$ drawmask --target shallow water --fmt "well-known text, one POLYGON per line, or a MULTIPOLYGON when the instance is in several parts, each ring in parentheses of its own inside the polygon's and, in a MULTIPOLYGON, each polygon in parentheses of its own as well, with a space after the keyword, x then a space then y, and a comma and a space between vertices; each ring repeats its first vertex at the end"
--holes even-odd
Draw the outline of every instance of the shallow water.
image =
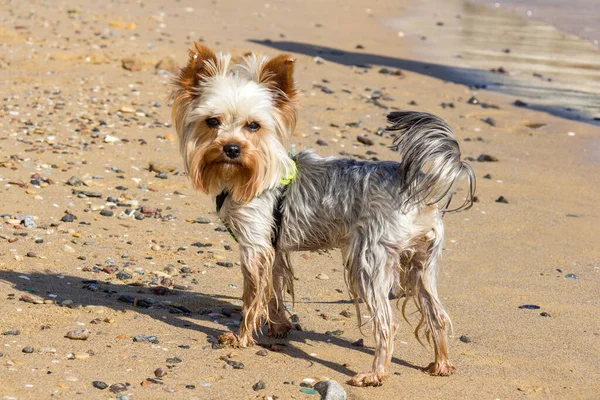
POLYGON ((398 31, 399 36, 412 43, 411 50, 417 58, 435 64, 452 66, 453 81, 463 83, 517 96, 531 107, 567 118, 600 125, 600 52, 593 44, 574 35, 563 32, 550 25, 518 17, 513 13, 487 6, 456 0, 446 2, 434 1, 416 2, 403 17, 384 19, 385 26, 398 31), (432 23, 432 14, 436 22, 432 23))

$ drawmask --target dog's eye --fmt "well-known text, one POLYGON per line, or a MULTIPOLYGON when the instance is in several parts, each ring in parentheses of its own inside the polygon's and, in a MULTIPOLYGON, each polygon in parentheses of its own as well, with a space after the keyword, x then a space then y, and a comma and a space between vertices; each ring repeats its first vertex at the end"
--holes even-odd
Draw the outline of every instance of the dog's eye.
POLYGON ((212 117, 213 118, 209 118, 205 121, 208 127, 209 126, 211 128, 215 128, 219 126, 220 125, 220 121, 216 118, 212 117))
POLYGON ((246 127, 249 131, 254 132, 258 131, 261 127, 258 123, 254 122, 251 122, 247 124, 246 127))

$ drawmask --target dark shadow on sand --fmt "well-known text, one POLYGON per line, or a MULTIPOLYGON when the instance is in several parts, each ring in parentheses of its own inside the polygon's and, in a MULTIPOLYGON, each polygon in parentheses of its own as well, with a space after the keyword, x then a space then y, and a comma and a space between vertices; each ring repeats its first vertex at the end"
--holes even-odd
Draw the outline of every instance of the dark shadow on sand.
MULTIPOLYGON (((544 96, 544 90, 554 91, 559 97, 588 100, 593 96, 589 93, 550 87, 543 88, 518 81, 505 74, 500 74, 485 70, 459 67, 417 61, 362 52, 343 51, 338 49, 306 43, 287 41, 260 40, 250 39, 249 42, 273 48, 281 51, 302 54, 314 57, 318 56, 330 62, 367 69, 378 67, 396 68, 437 78, 446 81, 515 96, 521 96, 525 93, 535 93, 539 96, 544 96)), ((526 98, 527 108, 548 113, 562 118, 600 126, 600 121, 589 118, 579 111, 571 108, 536 103, 533 98, 526 98)), ((600 96, 593 102, 600 108, 600 96)))
MULTIPOLYGON (((49 294, 60 294, 58 301, 69 299, 75 304, 102 306, 116 310, 128 310, 143 314, 178 328, 194 330, 209 336, 209 341, 230 330, 237 332, 237 327, 231 323, 241 320, 241 307, 230 302, 241 298, 190 291, 172 290, 166 295, 157 295, 152 293, 149 287, 113 283, 102 280, 108 276, 101 272, 93 279, 89 280, 74 276, 38 273, 26 274, 10 271, 0 271, 0 280, 9 283, 15 290, 13 299, 3 299, 4 302, 19 302, 22 295, 28 294, 44 300, 54 299, 49 294), (119 300, 123 296, 129 296, 136 299, 136 305, 119 300), (222 313, 232 315, 227 318, 212 318, 209 313, 222 313), (94 291, 90 290, 90 282, 99 288, 94 291), (165 320, 162 317, 167 311, 171 316, 165 320), (222 328, 209 326, 222 323, 222 328), (172 305, 162 304, 167 299, 172 305), (29 280, 22 278, 24 274, 29 280)), ((327 342, 333 345, 373 355, 375 351, 368 347, 353 347, 350 341, 321 333, 308 331, 292 331, 287 339, 274 339, 264 335, 257 338, 261 345, 279 344, 284 348, 284 352, 292 357, 320 364, 350 377, 361 371, 354 371, 342 365, 312 356, 293 343, 327 342)), ((393 357, 392 362, 401 366, 416 369, 422 368, 403 360, 393 357)), ((53 307, 46 305, 34 305, 38 307, 53 307)))

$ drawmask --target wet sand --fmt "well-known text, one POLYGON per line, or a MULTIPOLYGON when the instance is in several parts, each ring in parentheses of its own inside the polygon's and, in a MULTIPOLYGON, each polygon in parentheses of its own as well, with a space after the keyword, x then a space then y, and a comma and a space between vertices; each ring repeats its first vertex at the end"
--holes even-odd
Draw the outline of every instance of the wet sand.
MULTIPOLYGON (((599 390, 600 321, 597 317, 600 289, 599 238, 600 154, 597 125, 514 105, 516 96, 452 83, 457 63, 433 63, 419 55, 417 29, 407 25, 404 38, 384 23, 388 18, 409 18, 416 6, 409 3, 335 2, 256 2, 243 7, 232 0, 206 4, 183 0, 172 5, 153 0, 143 2, 4 2, 0 12, 0 214, 4 215, 0 232, 0 395, 5 399, 85 398, 180 399, 319 398, 299 391, 303 378, 330 378, 342 383, 350 399, 427 398, 595 398, 599 390), (297 300, 291 312, 297 315, 303 329, 284 340, 259 339, 268 348, 266 357, 255 354, 259 349, 213 349, 214 337, 238 326, 242 281, 236 246, 215 215, 212 200, 192 191, 182 168, 167 101, 170 75, 154 66, 169 56, 181 65, 193 40, 201 40, 207 45, 240 56, 251 50, 273 55, 286 48, 297 56, 297 79, 303 95, 299 126, 294 141, 298 148, 314 148, 322 155, 348 154, 360 158, 395 159, 390 137, 375 135, 390 110, 411 108, 439 114, 455 128, 465 158, 475 160, 484 153, 497 158, 498 162, 471 162, 478 179, 478 201, 470 211, 445 217, 446 232, 439 291, 455 326, 449 350, 458 372, 450 378, 430 377, 420 370, 433 360, 433 349, 419 346, 409 325, 402 321, 389 377, 382 388, 357 389, 344 383, 354 374, 370 368, 374 342, 367 328, 364 349, 350 344, 362 337, 355 320, 339 313, 354 310, 346 295, 340 253, 299 253, 294 256, 297 300), (128 384, 119 395, 93 386, 93 381, 128 384), (88 340, 66 339, 67 332, 81 327, 90 331, 88 340), (122 59, 135 56, 141 62, 141 71, 124 70, 122 59), (371 147, 358 142, 358 134, 374 139, 371 147), (245 369, 233 369, 223 358, 243 363, 245 369), (380 69, 402 70, 402 75, 380 73, 380 69), (255 392, 252 386, 262 379, 266 388, 255 392), (154 378, 157 367, 168 373, 160 379, 154 378), (540 309, 522 309, 521 305, 537 305, 540 309), (152 161, 165 165, 148 168, 152 161), (502 195, 509 203, 495 202, 502 195), (315 278, 322 272, 329 280, 315 278)), ((408 317, 414 325, 418 316, 410 308, 408 317)), ((434 28, 439 20, 432 15, 428 23, 434 28)))

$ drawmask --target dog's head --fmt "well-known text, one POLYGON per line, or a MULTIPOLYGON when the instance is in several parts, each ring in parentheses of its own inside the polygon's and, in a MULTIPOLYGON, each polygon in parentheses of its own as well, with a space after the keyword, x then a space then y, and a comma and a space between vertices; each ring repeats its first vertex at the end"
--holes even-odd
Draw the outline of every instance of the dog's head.
POLYGON ((195 43, 195 48, 190 51, 188 62, 174 82, 175 88, 172 94, 173 104, 173 117, 186 169, 195 188, 209 194, 218 194, 225 189, 237 202, 247 202, 263 191, 277 185, 282 177, 292 173, 294 166, 286 151, 285 146, 296 125, 298 90, 293 78, 294 58, 286 54, 271 59, 253 54, 244 58, 243 63, 230 67, 230 54, 216 54, 205 46, 195 43))

